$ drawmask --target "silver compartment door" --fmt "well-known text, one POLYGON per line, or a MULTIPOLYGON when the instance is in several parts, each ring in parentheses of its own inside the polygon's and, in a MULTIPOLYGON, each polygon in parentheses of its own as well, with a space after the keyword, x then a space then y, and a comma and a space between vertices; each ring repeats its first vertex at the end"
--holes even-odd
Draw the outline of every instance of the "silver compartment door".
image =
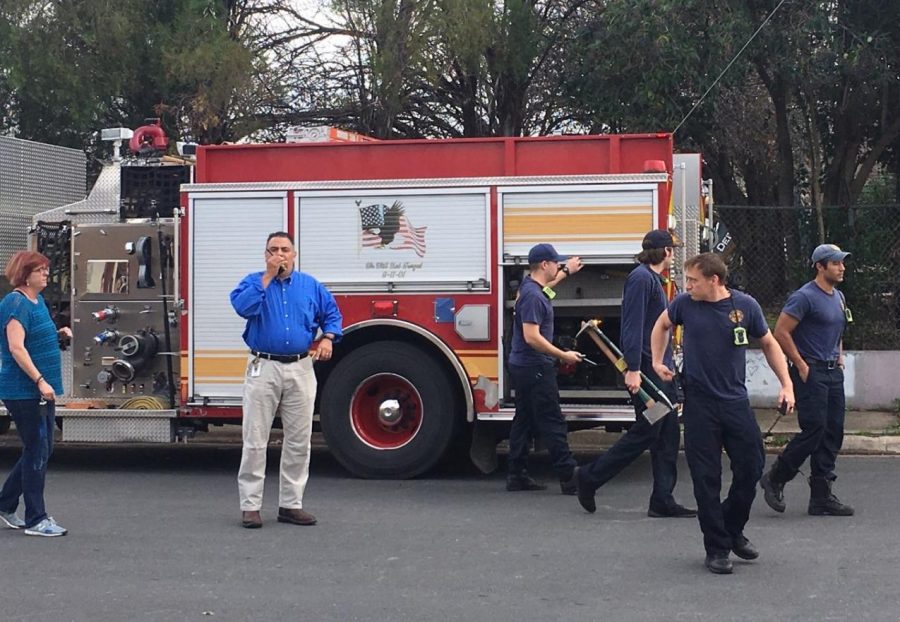
POLYGON ((187 302, 189 309, 188 379, 191 401, 206 401, 211 404, 231 404, 240 402, 248 349, 241 338, 246 322, 235 313, 230 303, 229 294, 243 277, 249 273, 263 270, 266 238, 269 233, 287 229, 287 193, 255 193, 250 194, 234 193, 191 193, 190 198, 189 224, 190 248, 189 296, 187 302))

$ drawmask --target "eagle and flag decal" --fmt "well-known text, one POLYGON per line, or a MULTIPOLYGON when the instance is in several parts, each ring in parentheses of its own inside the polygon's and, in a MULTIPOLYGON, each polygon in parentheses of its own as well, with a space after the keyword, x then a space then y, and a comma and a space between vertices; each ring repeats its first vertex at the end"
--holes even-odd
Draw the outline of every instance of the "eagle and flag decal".
POLYGON ((402 202, 398 200, 389 206, 382 204, 372 204, 364 206, 358 201, 361 231, 360 243, 362 248, 401 250, 413 250, 420 259, 426 255, 426 233, 427 227, 415 227, 409 220, 402 202))

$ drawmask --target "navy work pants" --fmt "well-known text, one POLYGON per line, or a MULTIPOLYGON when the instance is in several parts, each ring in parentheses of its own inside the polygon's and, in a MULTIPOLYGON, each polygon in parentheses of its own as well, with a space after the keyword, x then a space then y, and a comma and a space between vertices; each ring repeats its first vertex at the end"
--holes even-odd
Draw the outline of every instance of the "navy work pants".
POLYGON ((560 409, 555 367, 551 362, 543 365, 533 366, 519 366, 510 364, 508 367, 513 386, 516 392, 516 410, 510 433, 509 444, 508 469, 511 476, 526 473, 529 445, 532 438, 540 437, 550 454, 554 471, 562 482, 571 479, 576 463, 567 441, 567 426, 560 409))
POLYGON ((724 554, 730 551, 734 537, 741 536, 749 515, 764 464, 764 449, 760 431, 748 399, 725 400, 686 388, 683 416, 686 458, 690 469, 705 548, 708 554, 724 554), (722 468, 721 455, 723 447, 730 460, 732 475, 732 483, 725 501, 720 501, 722 468))
MULTIPOLYGON (((644 406, 637 398, 633 397, 636 421, 620 439, 602 455, 581 469, 583 483, 590 486, 595 490, 614 477, 645 451, 650 449, 653 480, 653 488, 650 499, 650 506, 654 508, 665 508, 674 504, 673 492, 677 479, 677 458, 680 441, 680 433, 677 412, 673 411, 652 425, 643 416, 644 406)), ((643 369, 644 374, 674 402, 676 401, 676 392, 673 383, 663 382, 651 369, 643 369)))
POLYGON ((825 478, 831 481, 835 479, 835 461, 843 442, 845 411, 844 372, 839 366, 829 369, 823 364, 812 364, 806 382, 801 381, 797 368, 790 366, 790 374, 794 387, 798 420, 802 432, 790 441, 781 454, 780 459, 793 477, 808 457, 810 461, 811 476, 825 478))
POLYGON ((43 495, 48 461, 53 449, 55 417, 55 402, 49 401, 43 406, 38 399, 2 400, 14 423, 23 445, 23 453, 9 474, 0 492, 0 510, 7 512, 14 512, 18 506, 19 497, 23 497, 25 508, 25 518, 26 528, 33 527, 47 517, 43 495))

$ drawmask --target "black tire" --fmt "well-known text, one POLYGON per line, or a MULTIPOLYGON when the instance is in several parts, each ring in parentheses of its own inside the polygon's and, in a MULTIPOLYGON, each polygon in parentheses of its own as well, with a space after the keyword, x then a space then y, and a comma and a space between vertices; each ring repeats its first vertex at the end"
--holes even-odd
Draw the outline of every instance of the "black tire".
POLYGON ((11 418, 8 416, 0 416, 0 435, 7 433, 9 431, 11 424, 11 418))
POLYGON ((421 349, 403 342, 379 342, 363 346, 344 357, 329 375, 320 400, 320 424, 329 448, 337 460, 349 471, 358 477, 398 479, 411 478, 424 473, 438 463, 453 442, 463 418, 462 412, 458 412, 451 384, 453 380, 432 357, 421 349), (379 378, 385 378, 387 382, 407 383, 417 394, 414 399, 402 400, 404 412, 417 412, 415 432, 403 432, 398 438, 412 437, 399 447, 379 447, 365 440, 360 432, 367 427, 354 418, 351 409, 372 411, 358 407, 360 400, 370 400, 370 405, 381 399, 379 378))

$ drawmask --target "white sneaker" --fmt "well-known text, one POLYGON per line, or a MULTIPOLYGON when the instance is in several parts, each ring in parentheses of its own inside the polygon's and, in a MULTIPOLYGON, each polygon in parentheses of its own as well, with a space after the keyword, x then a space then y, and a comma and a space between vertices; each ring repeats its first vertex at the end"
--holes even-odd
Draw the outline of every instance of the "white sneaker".
POLYGON ((64 536, 68 530, 60 526, 55 523, 51 517, 43 520, 36 525, 30 528, 24 530, 25 535, 51 537, 64 536))
POLYGON ((6 524, 8 528, 15 529, 21 529, 25 527, 25 522, 17 515, 13 512, 0 512, 0 521, 6 524))

